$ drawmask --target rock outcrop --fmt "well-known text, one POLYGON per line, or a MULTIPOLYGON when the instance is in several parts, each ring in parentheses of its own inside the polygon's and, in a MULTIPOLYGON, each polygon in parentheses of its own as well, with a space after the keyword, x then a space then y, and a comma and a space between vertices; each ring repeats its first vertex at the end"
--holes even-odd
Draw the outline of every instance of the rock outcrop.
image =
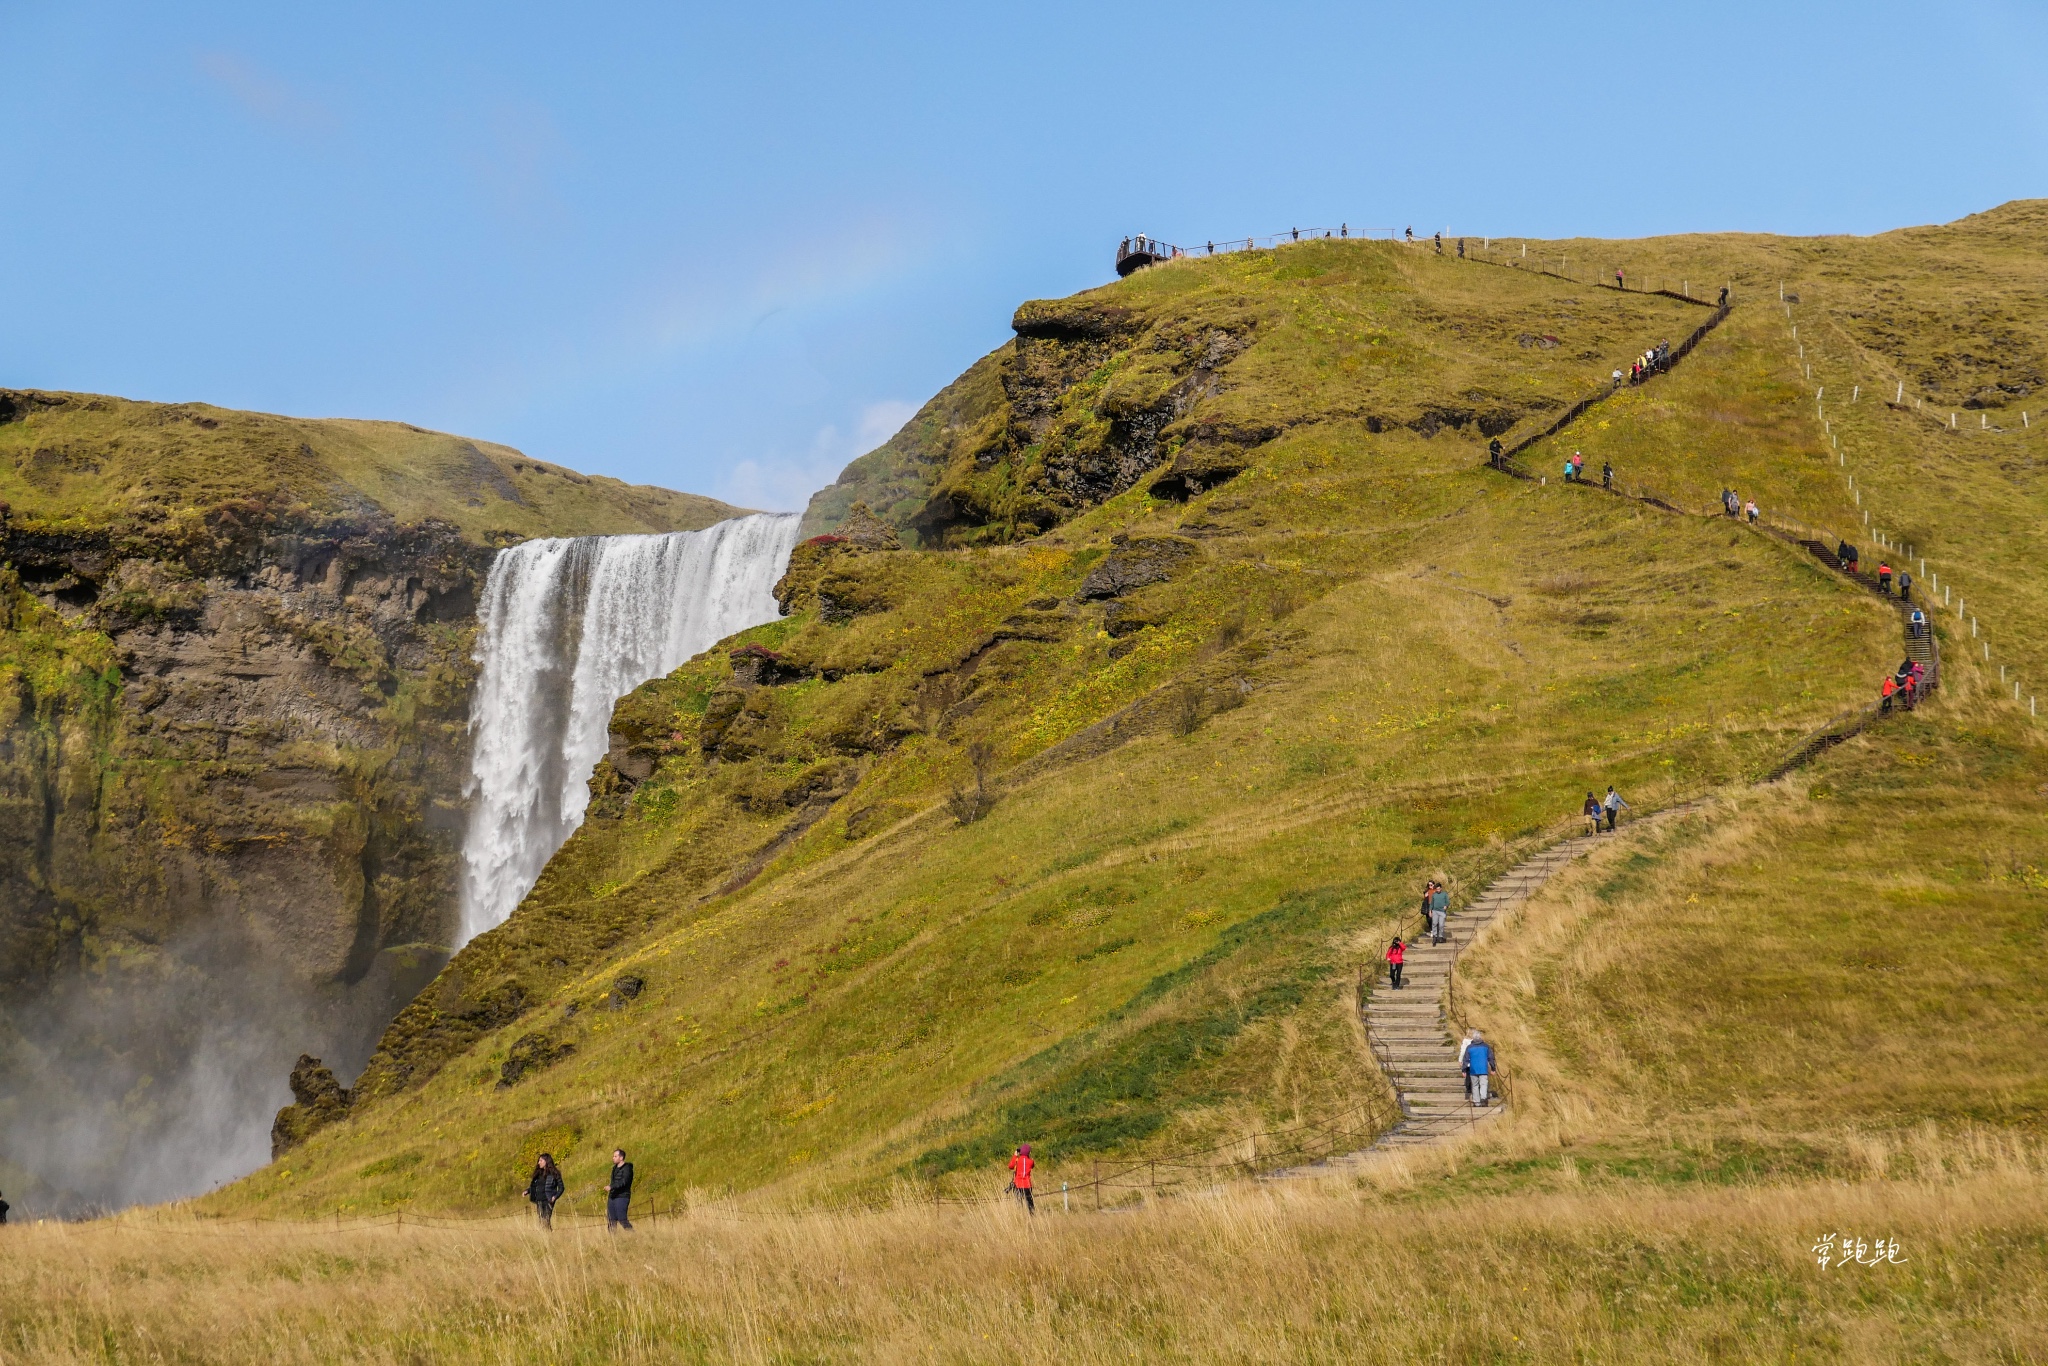
POLYGON ((340 1085, 330 1069, 316 1057, 301 1053, 290 1075, 289 1084, 296 1102, 278 1113, 271 1130, 271 1153, 273 1160, 300 1145, 317 1130, 346 1117, 353 1100, 351 1092, 340 1085))

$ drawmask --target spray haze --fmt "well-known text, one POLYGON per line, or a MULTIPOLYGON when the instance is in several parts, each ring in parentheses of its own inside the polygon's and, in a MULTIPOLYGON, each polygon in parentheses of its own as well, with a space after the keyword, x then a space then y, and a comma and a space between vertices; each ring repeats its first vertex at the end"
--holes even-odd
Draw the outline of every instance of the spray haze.
MULTIPOLYGON (((286 1079, 299 1052, 319 1055, 341 1079, 359 1075, 397 1006, 414 997, 446 960, 447 948, 424 942, 376 949, 338 973, 292 950, 304 916, 286 888, 250 877, 205 918, 149 947, 73 966, 0 1009, 0 1187, 23 1213, 69 1216, 194 1195, 268 1162, 272 1117, 293 1099, 286 1079)), ((772 591, 798 538, 798 515, 751 515, 686 533, 535 540, 506 549, 493 560, 479 612, 478 681, 470 706, 469 816, 458 873, 459 903, 441 903, 455 946, 504 921, 585 814, 590 773, 605 750, 616 699, 731 634, 779 615, 772 591)))

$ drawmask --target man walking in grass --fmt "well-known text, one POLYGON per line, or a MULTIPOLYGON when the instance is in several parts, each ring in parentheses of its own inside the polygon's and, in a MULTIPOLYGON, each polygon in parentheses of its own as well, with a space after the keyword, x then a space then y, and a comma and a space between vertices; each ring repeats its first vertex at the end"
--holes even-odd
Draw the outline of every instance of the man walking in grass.
POLYGON ((631 1231, 633 1226, 627 1217, 634 1177, 633 1164, 627 1160, 623 1149, 614 1149, 612 1155, 613 1163, 607 1191, 607 1232, 621 1228, 631 1231))
POLYGON ((1608 832, 1615 831, 1619 810, 1627 808, 1629 804, 1620 797, 1614 786, 1610 784, 1603 803, 1608 832))

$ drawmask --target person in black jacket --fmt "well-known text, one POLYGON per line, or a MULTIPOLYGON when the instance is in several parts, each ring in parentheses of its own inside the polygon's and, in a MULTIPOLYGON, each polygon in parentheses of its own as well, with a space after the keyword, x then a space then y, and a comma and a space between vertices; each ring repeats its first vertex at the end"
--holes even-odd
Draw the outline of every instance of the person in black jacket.
POLYGON ((3 1198, 0 1198, 0 1226, 4 1226, 6 1222, 6 1217, 8 1212, 11 1207, 3 1198))
POLYGON ((556 1204, 563 1195, 565 1188, 559 1168, 551 1154, 542 1153, 537 1160, 535 1170, 527 1189, 527 1197, 535 1206, 539 1224, 544 1229, 551 1229, 552 1215, 556 1204))
POLYGON ((630 1231, 633 1227, 628 1218, 628 1210, 634 1177, 634 1169, 622 1149, 613 1149, 613 1164, 607 1192, 607 1231, 622 1227, 630 1231))

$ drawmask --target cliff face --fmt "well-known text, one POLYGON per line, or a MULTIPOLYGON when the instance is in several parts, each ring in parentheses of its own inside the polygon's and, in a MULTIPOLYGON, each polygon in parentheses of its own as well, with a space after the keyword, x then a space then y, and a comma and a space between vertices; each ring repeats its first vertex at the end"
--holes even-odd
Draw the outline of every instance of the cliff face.
POLYGON ((446 960, 455 907, 476 601, 494 549, 524 529, 639 530, 700 526, 733 509, 652 489, 611 496, 603 484, 460 441, 454 467, 476 476, 408 493, 408 509, 514 524, 480 532, 433 514, 406 523, 311 459, 301 424, 240 414, 193 418, 157 406, 12 394, 0 425, 0 455, 13 447, 17 497, 0 537, 0 841, 0 1160, 25 1170, 46 1205, 116 1202, 201 1189, 268 1156, 262 1133, 296 1055, 308 1050, 348 1074, 361 1067, 379 1030, 446 960), (130 505, 84 505, 67 479, 103 480, 112 472, 132 481, 130 505), (233 481, 238 466, 252 495, 219 498, 192 480, 233 481), (531 494, 535 478, 561 486, 562 507, 531 494))

